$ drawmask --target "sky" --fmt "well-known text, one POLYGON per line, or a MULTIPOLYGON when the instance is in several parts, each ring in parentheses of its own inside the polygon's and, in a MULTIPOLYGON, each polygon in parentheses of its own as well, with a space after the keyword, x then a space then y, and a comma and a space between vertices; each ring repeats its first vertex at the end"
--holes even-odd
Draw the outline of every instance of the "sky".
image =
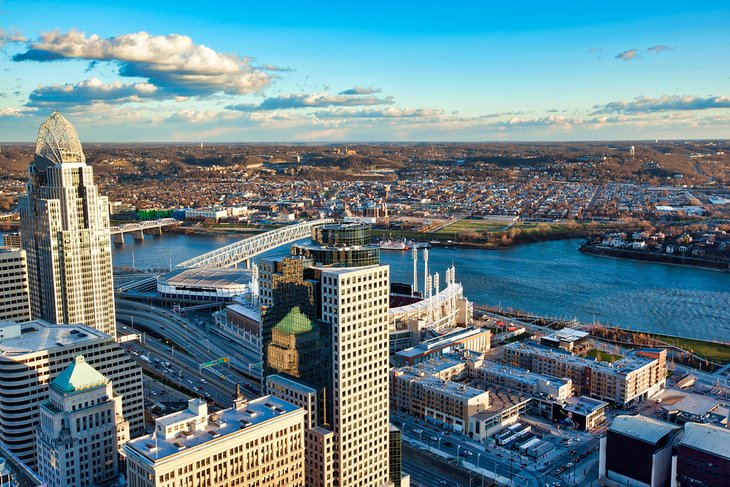
POLYGON ((350 2, 226 2, 125 0, 110 6, 97 1, 32 2, 0 0, 0 142, 33 141, 41 121, 57 110, 76 126, 82 141, 111 142, 307 142, 644 140, 651 139, 728 138, 730 131, 730 2, 703 1, 583 2, 388 1, 350 2))

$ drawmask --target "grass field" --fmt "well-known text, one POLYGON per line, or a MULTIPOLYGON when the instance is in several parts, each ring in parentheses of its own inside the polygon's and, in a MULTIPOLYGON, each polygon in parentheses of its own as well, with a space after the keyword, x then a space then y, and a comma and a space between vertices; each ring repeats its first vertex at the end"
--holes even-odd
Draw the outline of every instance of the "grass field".
POLYGON ((716 363, 723 364, 730 363, 730 345, 685 338, 670 337, 661 335, 652 335, 660 340, 670 344, 692 352, 696 355, 716 363))
POLYGON ((482 232, 499 232, 509 225, 509 222, 500 222, 480 220, 460 220, 458 221, 446 226, 434 233, 435 234, 448 235, 452 236, 471 231, 482 232))

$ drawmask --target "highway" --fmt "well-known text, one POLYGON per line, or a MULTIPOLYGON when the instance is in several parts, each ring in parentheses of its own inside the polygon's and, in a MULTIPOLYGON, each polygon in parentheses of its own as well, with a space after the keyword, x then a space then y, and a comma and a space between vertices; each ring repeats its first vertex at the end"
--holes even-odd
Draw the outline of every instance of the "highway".
POLYGON ((143 336, 142 342, 126 342, 122 345, 136 356, 138 363, 146 370, 177 384, 194 395, 205 396, 223 406, 228 407, 233 396, 236 384, 241 384, 243 393, 252 398, 257 396, 251 387, 249 379, 231 368, 219 365, 202 368, 201 363, 213 361, 221 357, 220 350, 207 338, 203 338, 197 328, 180 329, 179 323, 173 322, 166 317, 144 308, 149 305, 132 303, 140 306, 122 306, 117 308, 117 320, 124 325, 118 328, 121 334, 135 331, 143 336), (142 327, 170 340, 185 350, 183 351, 173 345, 168 345, 150 336, 138 327, 142 327), (169 362, 170 366, 160 365, 165 362, 169 362))
POLYGON ((146 320, 138 323, 150 327, 157 333, 184 348, 192 354, 201 357, 201 363, 227 356, 229 366, 241 373, 240 380, 242 384, 252 381, 258 381, 257 368, 260 364, 249 362, 230 341, 219 335, 209 332, 194 322, 167 309, 134 301, 117 299, 115 303, 117 310, 117 320, 127 325, 134 326, 133 320, 146 320))

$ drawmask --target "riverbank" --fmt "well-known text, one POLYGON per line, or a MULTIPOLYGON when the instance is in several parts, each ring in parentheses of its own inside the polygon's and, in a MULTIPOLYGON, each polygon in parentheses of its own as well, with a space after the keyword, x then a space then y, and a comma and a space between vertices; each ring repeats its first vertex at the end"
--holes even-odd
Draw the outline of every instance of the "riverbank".
POLYGON ((594 244, 583 244, 579 249, 581 252, 593 255, 611 257, 634 260, 693 267, 728 272, 730 271, 730 263, 721 261, 711 260, 695 257, 671 254, 662 254, 653 252, 625 249, 615 248, 594 244))
MULTIPOLYGON (((419 242, 429 242, 433 247, 491 250, 505 250, 515 248, 522 245, 540 242, 586 238, 597 231, 597 227, 587 225, 575 226, 560 223, 541 224, 521 223, 506 227, 499 231, 488 232, 476 238, 468 233, 433 233, 405 230, 394 230, 372 229, 372 235, 375 240, 411 240, 419 242)), ((224 224, 198 224, 190 226, 182 225, 174 227, 166 227, 165 231, 186 235, 200 235, 238 237, 244 238, 282 227, 282 225, 250 226, 240 226, 224 224)), ((630 231, 633 229, 624 226, 600 225, 600 231, 630 231)))

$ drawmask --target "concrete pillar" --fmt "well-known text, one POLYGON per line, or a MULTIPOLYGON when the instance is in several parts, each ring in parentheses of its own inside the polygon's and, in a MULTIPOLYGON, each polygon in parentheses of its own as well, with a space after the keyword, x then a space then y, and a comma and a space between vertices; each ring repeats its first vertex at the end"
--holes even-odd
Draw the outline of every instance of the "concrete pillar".
POLYGON ((153 227, 148 229, 148 233, 149 233, 156 236, 161 236, 163 232, 162 231, 162 227, 160 226, 156 227, 153 227))
POLYGON ((143 230, 139 229, 141 230, 136 230, 132 232, 133 238, 138 241, 144 240, 144 235, 143 230))
POLYGON ((245 262, 245 268, 247 269, 251 269, 251 259, 246 259, 245 262))
POLYGON ((123 233, 116 233, 118 234, 113 234, 113 243, 117 245, 124 245, 124 242, 123 233))
POLYGON ((604 480, 607 474, 606 463, 606 447, 607 439, 605 435, 604 437, 600 438, 599 443, 599 481, 604 480))

